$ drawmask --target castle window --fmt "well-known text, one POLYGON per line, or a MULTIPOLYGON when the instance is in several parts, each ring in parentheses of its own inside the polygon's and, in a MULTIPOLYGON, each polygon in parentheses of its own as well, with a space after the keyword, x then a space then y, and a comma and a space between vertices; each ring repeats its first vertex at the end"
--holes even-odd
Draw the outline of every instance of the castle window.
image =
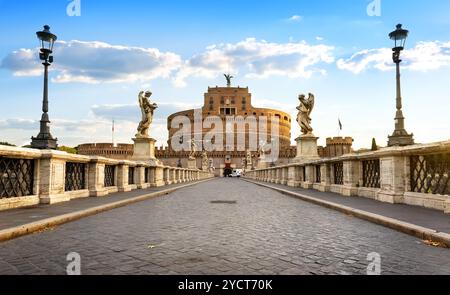
POLYGON ((288 121, 288 117, 286 115, 284 118, 285 121, 288 121))

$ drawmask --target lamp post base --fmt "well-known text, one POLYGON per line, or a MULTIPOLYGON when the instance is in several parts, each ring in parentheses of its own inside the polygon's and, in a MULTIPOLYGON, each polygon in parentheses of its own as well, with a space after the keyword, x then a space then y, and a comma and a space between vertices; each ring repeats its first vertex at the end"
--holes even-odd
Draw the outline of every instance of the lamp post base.
POLYGON ((32 137, 31 147, 37 149, 57 149, 58 145, 57 143, 57 139, 54 139, 50 136, 43 136, 40 134, 36 137, 32 137))
POLYGON ((414 143, 413 134, 407 134, 407 132, 405 130, 403 134, 403 131, 402 134, 398 134, 394 133, 394 135, 390 136, 389 137, 388 145, 389 147, 394 146, 404 146, 413 145, 414 143))

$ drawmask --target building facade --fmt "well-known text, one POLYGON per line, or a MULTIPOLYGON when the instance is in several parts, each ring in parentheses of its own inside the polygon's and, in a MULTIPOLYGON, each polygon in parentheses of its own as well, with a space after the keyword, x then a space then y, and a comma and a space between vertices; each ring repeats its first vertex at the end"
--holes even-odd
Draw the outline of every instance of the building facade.
MULTIPOLYGON (((188 167, 189 156, 195 156, 198 168, 202 168, 202 145, 208 141, 218 145, 222 148, 218 150, 207 151, 210 167, 214 167, 216 176, 221 176, 230 173, 232 169, 243 169, 249 167, 246 162, 248 149, 252 155, 251 167, 258 168, 259 152, 263 146, 266 148, 273 139, 279 142, 279 152, 278 159, 272 163, 267 163, 267 166, 282 165, 289 164, 296 156, 296 146, 291 146, 291 128, 292 120, 290 115, 280 110, 254 107, 252 103, 252 95, 247 87, 209 87, 204 96, 204 103, 202 108, 183 111, 170 115, 167 120, 168 136, 168 147, 155 148, 155 155, 164 165, 188 167), (195 155, 191 153, 190 144, 185 141, 196 141, 197 148, 195 155), (277 133, 272 133, 272 128, 278 123, 277 133), (185 129, 185 125, 178 122, 188 122, 189 128, 185 129), (211 134, 218 135, 211 138, 211 134), (218 129, 216 125, 220 125, 218 129)), ((116 159, 131 159, 133 155, 133 144, 120 144, 116 146, 110 143, 100 143, 96 144, 82 144, 77 147, 78 154, 93 155, 116 159)), ((352 152, 353 139, 349 137, 328 138, 326 147, 318 147, 320 157, 335 157, 352 152)))

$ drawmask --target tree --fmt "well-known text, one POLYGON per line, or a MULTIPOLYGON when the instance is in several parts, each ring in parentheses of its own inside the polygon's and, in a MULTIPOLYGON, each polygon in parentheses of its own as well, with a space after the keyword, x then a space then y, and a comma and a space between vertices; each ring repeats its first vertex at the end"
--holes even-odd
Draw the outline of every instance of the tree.
POLYGON ((378 149, 377 142, 376 144, 376 140, 374 137, 372 140, 372 144, 371 151, 377 151, 378 149))
POLYGON ((72 154, 76 154, 78 153, 76 149, 71 147, 63 146, 61 146, 57 148, 57 150, 66 152, 72 154))
POLYGON ((0 142, 0 145, 8 146, 15 147, 16 145, 8 143, 9 142, 0 142))

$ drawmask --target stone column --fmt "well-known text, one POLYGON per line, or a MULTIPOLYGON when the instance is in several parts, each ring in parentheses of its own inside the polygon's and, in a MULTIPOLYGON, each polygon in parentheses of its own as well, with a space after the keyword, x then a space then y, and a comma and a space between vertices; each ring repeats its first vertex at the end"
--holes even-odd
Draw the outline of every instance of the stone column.
POLYGON ((177 170, 177 168, 175 168, 171 170, 171 179, 173 184, 177 184, 178 182, 176 174, 177 170))
POLYGON ((182 183, 186 182, 186 171, 187 170, 183 169, 180 171, 180 175, 181 181, 182 183))
POLYGON ((330 191, 331 181, 332 181, 331 176, 331 169, 329 164, 325 163, 320 165, 322 166, 320 167, 321 171, 321 186, 319 187, 319 191, 326 192, 330 191))
POLYGON ((98 158, 93 158, 88 165, 88 177, 87 177, 89 193, 91 197, 100 197, 108 195, 108 190, 104 186, 104 177, 105 163, 99 163, 98 158))
POLYGON ((345 196, 357 196, 358 192, 359 181, 360 175, 360 165, 359 161, 353 160, 354 161, 350 160, 348 161, 344 161, 343 165, 344 173, 344 185, 342 189, 341 194, 345 196))
POLYGON ((170 169, 169 167, 165 167, 163 171, 163 177, 165 185, 169 185, 171 184, 170 177, 170 169))
POLYGON ((178 168, 175 173, 176 173, 176 179, 177 183, 181 183, 182 182, 181 179, 181 170, 178 168))
POLYGON ((151 175, 154 177, 150 180, 152 181, 152 186, 156 187, 160 187, 165 185, 164 178, 164 167, 162 166, 156 166, 151 168, 150 167, 151 175))
POLYGON ((128 176, 129 166, 123 162, 120 162, 118 166, 117 167, 117 183, 118 191, 121 192, 126 192, 131 191, 131 187, 129 185, 128 180, 128 176))
POLYGON ((315 172, 314 170, 314 166, 312 165, 306 165, 305 168, 305 178, 303 182, 302 183, 302 187, 306 189, 311 189, 313 188, 315 172))
POLYGON ((297 179, 296 170, 296 166, 290 166, 288 169, 288 180, 287 185, 291 187, 295 187, 298 182, 297 179))
POLYGON ((400 156, 388 156, 380 159, 381 189, 376 198, 376 199, 380 201, 394 204, 397 203, 404 203, 404 193, 409 190, 410 182, 409 184, 410 172, 410 165, 408 157, 400 156))
POLYGON ((140 189, 145 189, 149 187, 149 183, 145 183, 145 166, 141 164, 139 164, 135 167, 135 171, 136 175, 135 174, 137 188, 140 189))
POLYGON ((40 177, 39 193, 40 203, 45 204, 53 204, 61 202, 70 201, 70 196, 65 194, 65 160, 53 158, 52 151, 44 151, 41 158, 39 162, 39 179, 40 177))
POLYGON ((280 184, 285 185, 287 185, 288 179, 288 169, 290 168, 286 167, 282 167, 284 168, 281 168, 281 179, 280 184))

